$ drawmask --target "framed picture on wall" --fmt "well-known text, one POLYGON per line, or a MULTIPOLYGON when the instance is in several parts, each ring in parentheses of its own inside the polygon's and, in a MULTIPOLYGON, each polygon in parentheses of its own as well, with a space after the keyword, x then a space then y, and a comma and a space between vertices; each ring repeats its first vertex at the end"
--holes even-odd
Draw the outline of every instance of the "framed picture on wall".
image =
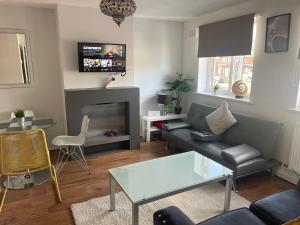
POLYGON ((280 52, 284 52, 288 51, 289 47, 290 23, 291 25, 291 14, 283 14, 285 15, 280 15, 268 18, 267 19, 266 37, 265 50, 266 53, 280 52))

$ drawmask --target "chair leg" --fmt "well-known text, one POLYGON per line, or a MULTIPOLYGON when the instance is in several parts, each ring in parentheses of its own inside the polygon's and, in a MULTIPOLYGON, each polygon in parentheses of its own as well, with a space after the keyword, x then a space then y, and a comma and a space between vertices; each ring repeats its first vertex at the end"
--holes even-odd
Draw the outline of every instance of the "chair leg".
MULTIPOLYGON (((1 197, 0 212, 1 213, 4 203, 6 195, 8 188, 5 188, 4 193, 3 191, 3 195, 2 193, 2 189, 3 189, 1 185, 3 184, 0 184, 0 197, 2 195, 2 197, 1 197)), ((9 177, 7 177, 7 181, 9 182, 9 177)))
POLYGON ((79 153, 76 152, 76 148, 74 148, 71 154, 72 158, 73 158, 83 167, 89 171, 89 176, 91 173, 91 172, 86 160, 84 155, 83 150, 81 146, 78 146, 78 151, 79 153))
POLYGON ((67 152, 63 152, 65 151, 61 148, 61 153, 59 155, 59 159, 57 160, 56 169, 56 174, 59 174, 64 166, 68 160, 70 157, 71 159, 70 151, 68 150, 67 152))
POLYGON ((59 189, 57 177, 55 167, 51 165, 50 167, 50 171, 52 179, 52 181, 54 188, 56 192, 57 198, 60 204, 62 201, 60 191, 59 189))
POLYGON ((89 176, 91 173, 90 168, 87 163, 86 158, 85 158, 83 150, 81 146, 79 146, 79 149, 84 163, 89 172, 89 176))

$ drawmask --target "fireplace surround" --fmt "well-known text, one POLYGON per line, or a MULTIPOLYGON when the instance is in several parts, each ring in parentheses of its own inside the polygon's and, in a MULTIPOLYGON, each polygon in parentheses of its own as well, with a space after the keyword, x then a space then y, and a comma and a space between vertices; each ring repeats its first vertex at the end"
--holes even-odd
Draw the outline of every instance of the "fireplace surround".
POLYGON ((68 135, 77 135, 80 131, 81 121, 84 114, 88 115, 90 119, 90 123, 87 137, 86 148, 88 152, 92 152, 113 149, 123 148, 132 149, 139 149, 140 114, 139 99, 139 88, 133 87, 121 87, 119 88, 80 89, 71 89, 65 90, 65 98, 68 135), (109 136, 104 135, 106 131, 113 131, 119 135, 109 137, 109 136))

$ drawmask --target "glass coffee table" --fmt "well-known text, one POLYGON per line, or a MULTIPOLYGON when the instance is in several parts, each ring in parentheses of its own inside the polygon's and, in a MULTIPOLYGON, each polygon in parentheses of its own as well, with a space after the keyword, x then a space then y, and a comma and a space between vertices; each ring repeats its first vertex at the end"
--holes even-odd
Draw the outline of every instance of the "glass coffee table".
POLYGON ((132 203, 132 225, 138 225, 139 221, 139 206, 151 202, 173 195, 193 189, 197 188, 203 185, 224 180, 226 180, 226 185, 224 207, 224 211, 228 211, 230 207, 233 171, 210 159, 196 152, 193 151, 184 153, 138 163, 109 170, 110 180, 110 210, 115 211, 115 188, 117 183, 132 203))

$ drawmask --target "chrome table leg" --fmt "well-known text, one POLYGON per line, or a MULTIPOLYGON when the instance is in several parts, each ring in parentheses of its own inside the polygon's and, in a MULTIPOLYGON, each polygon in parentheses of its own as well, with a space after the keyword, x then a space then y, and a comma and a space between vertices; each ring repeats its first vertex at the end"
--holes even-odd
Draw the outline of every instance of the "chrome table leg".
POLYGON ((114 211, 115 209, 115 190, 116 182, 111 174, 110 175, 110 211, 114 211))
POLYGON ((132 225, 138 225, 139 223, 139 205, 135 204, 132 204, 132 225))
POLYGON ((229 175, 231 176, 227 176, 226 181, 225 199, 224 204, 224 212, 226 212, 230 210, 231 193, 232 190, 233 176, 234 175, 229 175))

